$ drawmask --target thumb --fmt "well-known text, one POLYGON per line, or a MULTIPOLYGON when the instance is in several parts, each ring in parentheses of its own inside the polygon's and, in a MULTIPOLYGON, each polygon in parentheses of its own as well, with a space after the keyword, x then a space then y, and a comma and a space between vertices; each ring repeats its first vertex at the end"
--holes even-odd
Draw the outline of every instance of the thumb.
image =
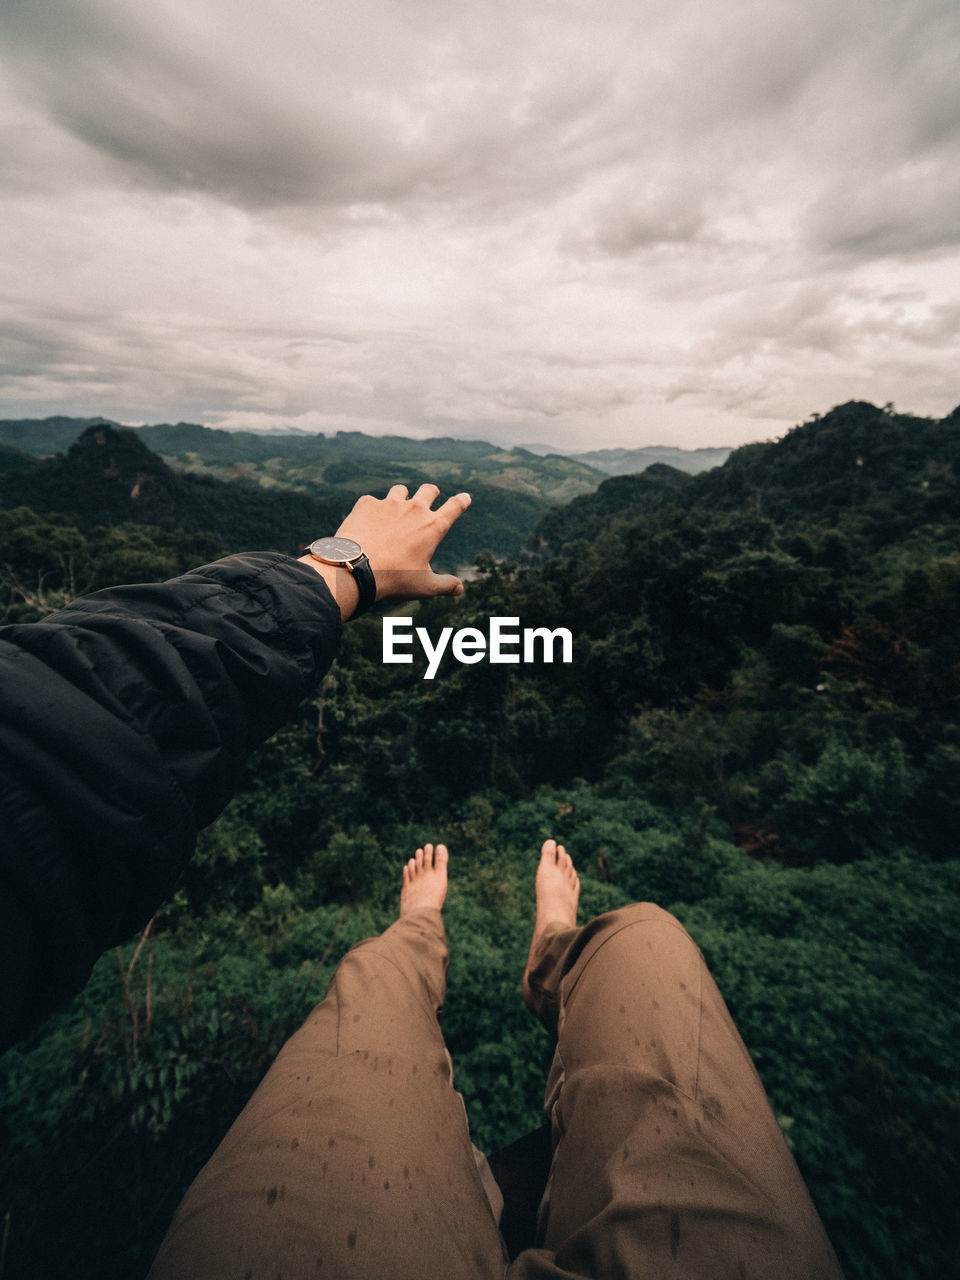
POLYGON ((464 586, 461 580, 452 574, 434 574, 431 584, 431 594, 438 595, 459 595, 463 593, 464 586))

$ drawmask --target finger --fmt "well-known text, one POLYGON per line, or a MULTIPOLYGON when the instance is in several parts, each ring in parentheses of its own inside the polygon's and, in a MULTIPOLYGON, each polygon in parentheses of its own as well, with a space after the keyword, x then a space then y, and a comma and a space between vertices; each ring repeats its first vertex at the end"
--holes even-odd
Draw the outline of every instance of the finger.
POLYGON ((454 523, 467 509, 471 502, 470 494, 464 492, 453 496, 446 501, 435 513, 438 526, 442 529, 441 538, 454 523))
POLYGON ((439 488, 435 485, 431 483, 425 483, 420 485, 413 497, 412 501, 418 505, 429 508, 439 495, 439 488))
POLYGON ((399 483, 390 487, 387 494, 387 498, 405 500, 408 496, 408 491, 405 485, 399 483))
POLYGON ((441 575, 433 574, 426 581, 424 595, 434 596, 445 595, 459 596, 464 592, 464 586, 461 580, 455 576, 449 574, 441 575))

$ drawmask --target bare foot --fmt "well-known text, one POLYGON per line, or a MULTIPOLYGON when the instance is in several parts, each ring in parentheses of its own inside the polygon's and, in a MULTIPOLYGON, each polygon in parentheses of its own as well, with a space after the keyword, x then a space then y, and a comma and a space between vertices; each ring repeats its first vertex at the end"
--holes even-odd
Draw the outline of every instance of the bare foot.
POLYGON ((424 908, 442 908, 447 890, 447 875, 448 853, 445 845, 426 844, 403 866, 403 880, 400 897, 399 917, 403 916, 413 911, 424 908))
POLYGON ((523 994, 528 1003, 530 994, 528 976, 543 936, 550 926, 558 926, 563 929, 575 927, 580 887, 580 882, 570 857, 563 846, 558 844, 551 838, 543 843, 535 881, 536 917, 527 965, 523 978, 523 994))

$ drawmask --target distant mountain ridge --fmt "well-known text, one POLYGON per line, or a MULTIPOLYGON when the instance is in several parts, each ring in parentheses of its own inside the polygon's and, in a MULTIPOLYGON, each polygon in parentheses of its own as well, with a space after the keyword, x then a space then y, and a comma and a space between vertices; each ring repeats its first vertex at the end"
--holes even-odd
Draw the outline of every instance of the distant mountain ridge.
POLYGON ((307 458, 340 458, 345 455, 382 459, 385 454, 406 460, 431 459, 439 452, 453 460, 469 460, 507 451, 484 441, 442 437, 422 439, 394 435, 373 436, 360 432, 337 432, 331 436, 299 430, 262 432, 228 430, 184 422, 132 426, 101 417, 81 418, 55 416, 42 419, 0 420, 0 443, 42 456, 65 451, 89 426, 107 426, 134 431, 156 453, 182 456, 193 454, 206 462, 264 460, 280 456, 307 458))
POLYGON ((591 466, 609 476, 636 475, 657 464, 663 464, 691 474, 696 474, 723 464, 733 451, 732 447, 718 447, 689 449, 660 445, 631 448, 604 449, 570 454, 575 460, 591 466))
MULTIPOLYGON (((207 464, 266 461, 280 457, 311 459, 365 458, 380 461, 386 456, 398 462, 432 461, 441 456, 451 461, 469 462, 488 457, 512 455, 531 459, 562 458, 605 475, 635 474, 659 462, 693 474, 723 463, 732 451, 729 447, 686 449, 661 445, 568 452, 543 444, 507 449, 482 440, 468 440, 447 436, 419 439, 397 435, 379 436, 340 431, 330 436, 296 429, 263 431, 229 430, 181 422, 130 426, 154 452, 183 459, 190 455, 207 464)), ((0 442, 41 456, 65 451, 89 425, 123 426, 109 419, 55 416, 43 419, 0 420, 0 442)))
MULTIPOLYGON (((960 407, 942 419, 920 418, 862 402, 848 402, 793 429, 780 439, 731 450, 722 465, 699 471, 648 459, 674 453, 663 445, 634 450, 602 450, 583 455, 609 467, 647 459, 642 471, 602 478, 602 472, 578 459, 449 438, 418 440, 341 432, 331 437, 235 433, 184 423, 125 429, 102 420, 60 418, 0 422, 0 504, 73 515, 83 527, 127 521, 218 533, 230 547, 279 546, 336 526, 360 492, 382 492, 397 479, 412 488, 426 480, 437 482, 444 496, 467 488, 475 499, 469 515, 454 526, 437 561, 447 568, 469 565, 481 549, 513 557, 525 546, 547 555, 573 539, 591 539, 612 523, 670 508, 754 512, 767 519, 835 519, 843 512, 888 509, 890 494, 904 502, 904 518, 945 519, 960 503, 960 407)), ((724 450, 696 450, 698 464, 724 450)))
MULTIPOLYGON (((0 508, 26 507, 42 516, 65 515, 83 531, 128 523, 215 534, 228 551, 264 548, 295 552, 309 539, 335 530, 361 492, 381 492, 398 479, 412 488, 428 478, 444 486, 444 496, 468 487, 474 500, 471 511, 450 531, 433 563, 440 570, 470 567, 481 550, 502 556, 518 554, 541 514, 552 504, 596 487, 599 474, 561 458, 539 466, 533 455, 493 453, 469 460, 395 461, 390 455, 370 456, 373 438, 362 437, 354 455, 326 461, 268 459, 266 463, 205 463, 191 452, 161 456, 148 447, 148 433, 99 421, 88 425, 64 452, 38 457, 14 445, 0 445, 0 508)), ((187 425, 171 429, 180 442, 220 445, 206 429, 187 425)), ((47 425, 44 443, 62 442, 63 419, 47 425)), ((17 423, 7 437, 23 444, 33 423, 17 423)), ((170 432, 151 437, 171 443, 170 432)), ((208 431, 214 438, 228 433, 208 431)))
MULTIPOLYGON (((281 484, 305 492, 316 492, 318 486, 356 491, 381 489, 396 481, 419 484, 427 478, 450 490, 491 486, 531 500, 534 506, 543 508, 565 502, 596 487, 603 473, 585 464, 557 454, 542 457, 523 449, 504 449, 483 441, 438 437, 421 440, 398 436, 369 436, 359 432, 339 432, 334 435, 233 432, 186 422, 127 428, 177 470, 224 479, 245 478, 269 488, 281 484)), ((42 420, 13 420, 0 422, 0 442, 43 457, 67 450, 80 432, 94 426, 121 427, 107 420, 53 418, 42 420)))
MULTIPOLYGON (((442 558, 454 557, 454 565, 469 564, 480 549, 511 556, 524 546, 538 522, 548 513, 595 491, 605 475, 629 475, 666 463, 689 475, 726 460, 729 449, 678 450, 665 446, 603 450, 570 457, 544 446, 506 449, 484 441, 442 437, 419 439, 341 431, 329 436, 299 431, 233 431, 184 422, 125 427, 108 419, 56 417, 0 421, 0 472, 21 471, 31 458, 68 455, 80 436, 94 428, 128 433, 163 461, 172 474, 222 482, 244 481, 262 492, 252 507, 262 511, 262 520, 238 524, 228 519, 230 546, 242 532, 278 528, 266 512, 271 502, 262 491, 292 490, 306 498, 324 500, 325 510, 345 512, 359 492, 383 492, 391 483, 403 482, 412 490, 425 481, 437 483, 443 496, 468 489, 474 499, 470 522, 461 522, 449 535, 442 558)), ((147 510, 155 508, 155 521, 165 528, 181 506, 192 526, 192 505, 181 496, 176 503, 168 479, 125 515, 114 514, 111 519, 145 520, 147 510)), ((52 480, 56 466, 43 483, 59 491, 61 505, 68 502, 63 478, 52 480)), ((113 511, 116 493, 104 494, 105 511, 113 511)), ((43 510, 50 509, 49 498, 39 497, 43 510)), ((216 491, 227 508, 231 506, 222 492, 216 491)))
POLYGON ((335 528, 360 493, 383 494, 392 483, 402 482, 413 492, 425 480, 439 485, 442 498, 466 489, 474 499, 470 513, 452 529, 438 555, 437 566, 451 570, 472 565, 479 551, 491 551, 497 556, 517 555, 543 512, 595 489, 603 474, 588 466, 558 455, 543 458, 523 449, 505 450, 489 443, 440 437, 420 441, 397 436, 374 437, 353 431, 332 435, 235 433, 184 422, 127 429, 109 421, 61 418, 0 422, 0 442, 12 451, 0 457, 0 472, 42 458, 41 470, 30 473, 19 486, 7 485, 0 498, 103 523, 151 520, 165 529, 175 523, 218 531, 231 549, 260 545, 284 547, 297 532, 302 537, 335 528), (157 463, 139 467, 157 478, 141 484, 136 502, 129 497, 135 482, 103 475, 90 488, 90 474, 80 463, 92 450, 90 441, 106 431, 113 449, 126 456, 135 444, 150 453, 157 463), (198 484, 211 486, 200 501, 198 484), (85 471, 83 485, 78 482, 78 469, 85 471))
POLYGON ((890 496, 897 496, 904 505, 904 521, 917 524, 951 517, 960 507, 960 407, 942 419, 921 418, 853 400, 796 427, 779 440, 746 445, 732 451, 723 465, 695 475, 659 463, 636 475, 607 478, 594 492, 577 498, 565 508, 547 513, 536 527, 529 547, 549 554, 574 539, 592 539, 616 522, 674 507, 686 510, 698 508, 720 512, 750 512, 773 521, 820 520, 829 523, 856 510, 869 519, 874 509, 888 512, 890 496))
POLYGON ((107 425, 118 428, 122 425, 101 417, 80 418, 58 415, 40 419, 0 420, 0 442, 29 454, 43 457, 66 451, 85 429, 94 425, 107 425))

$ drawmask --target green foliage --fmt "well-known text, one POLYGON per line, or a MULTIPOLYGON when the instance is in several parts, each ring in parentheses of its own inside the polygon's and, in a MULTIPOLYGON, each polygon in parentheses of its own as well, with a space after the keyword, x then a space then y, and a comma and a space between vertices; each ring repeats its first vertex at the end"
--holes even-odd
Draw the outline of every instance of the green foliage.
POLYGON ((955 1138, 960 1107, 956 1075, 960 863, 929 864, 903 854, 838 867, 792 870, 746 863, 726 880, 719 894, 678 913, 700 944, 765 1083, 775 1110, 791 1117, 790 1142, 849 1275, 873 1277, 892 1274, 915 1277, 949 1274, 959 1218, 955 1192, 959 1169, 955 1138))
POLYGON ((0 509, 0 618, 5 622, 33 622, 79 595, 113 584, 166 580, 223 554, 224 548, 217 535, 203 532, 193 533, 132 524, 121 524, 110 527, 94 526, 84 532, 66 516, 42 516, 20 505, 8 510, 0 509))
MULTIPOLYGON (((581 919, 645 898, 674 910, 699 942, 760 1072, 850 1280, 938 1280, 956 1270, 960 887, 960 556, 958 414, 934 423, 854 403, 799 428, 780 441, 736 451, 722 468, 688 478, 665 467, 609 484, 546 517, 534 555, 521 554, 528 491, 501 508, 465 597, 403 606, 421 627, 484 627, 493 613, 575 634, 572 666, 462 666, 447 658, 433 682, 417 667, 383 666, 376 617, 347 627, 340 662, 313 699, 249 763, 240 794, 209 832, 148 937, 102 959, 82 996, 0 1061, 0 1210, 11 1209, 7 1277, 126 1277, 142 1274, 178 1200, 289 1034, 319 997, 344 950, 393 918, 401 864, 423 840, 446 840, 454 854, 446 916, 452 955, 443 1025, 478 1146, 495 1149, 537 1126, 551 1043, 520 1002, 538 845, 549 835, 567 844, 582 878, 581 919)), ((9 620, 38 617, 80 589, 138 577, 165 577, 233 546, 239 530, 268 530, 271 491, 171 470, 155 473, 172 504, 154 524, 128 516, 134 482, 118 452, 116 477, 102 476, 102 447, 88 441, 80 456, 46 469, 37 507, 0 510, 0 601, 9 620), (66 475, 84 474, 114 520, 65 504, 66 475)), ((298 456, 300 499, 335 479, 377 478, 384 459, 362 438, 341 440, 323 459, 298 456)), ((507 464, 482 445, 452 442, 448 463, 495 487, 532 463, 518 452, 507 464)), ((186 468, 223 444, 184 424, 147 439, 186 468)), ((432 458, 417 441, 390 454, 413 480, 432 458)), ((293 477, 263 454, 258 478, 293 477)))
POLYGON ((251 913, 248 937, 230 939, 225 930, 208 960, 196 944, 183 948, 165 938, 103 956, 84 992, 65 1013, 51 1017, 44 1032, 0 1059, 0 1088, 4 1102, 0 1126, 0 1185, 11 1216, 8 1274, 48 1277, 77 1274, 109 1280, 143 1273, 185 1189, 249 1097, 280 1047, 322 994, 337 962, 351 944, 376 931, 380 925, 362 910, 349 919, 335 909, 299 910, 284 887, 265 888, 261 905, 251 913))
POLYGON ((107 425, 90 426, 65 454, 44 460, 26 471, 0 472, 0 506, 24 505, 40 515, 67 521, 89 536, 105 526, 147 525, 170 534, 202 535, 210 540, 212 529, 224 551, 276 548, 293 553, 317 529, 335 528, 352 504, 342 496, 319 496, 290 491, 272 492, 243 481, 226 483, 206 477, 177 474, 145 445, 136 432, 107 425))
POLYGON ((787 788, 772 807, 772 818, 791 833, 794 845, 812 862, 817 860, 840 861, 875 853, 892 852, 908 837, 910 825, 908 816, 915 785, 902 745, 895 740, 874 751, 853 747, 833 738, 812 765, 795 765, 787 788))
POLYGON ((539 1024, 527 1013, 520 999, 520 982, 532 925, 531 913, 517 908, 522 899, 515 878, 494 865, 477 877, 470 895, 455 885, 445 911, 451 948, 448 996, 440 1022, 454 1062, 455 1086, 463 1093, 471 1120, 473 1141, 484 1150, 495 1150, 541 1123, 543 1085, 553 1048, 539 1024))
POLYGON ((0 447, 0 473, 21 472, 31 469, 35 464, 35 460, 28 454, 18 449, 3 443, 0 447))

